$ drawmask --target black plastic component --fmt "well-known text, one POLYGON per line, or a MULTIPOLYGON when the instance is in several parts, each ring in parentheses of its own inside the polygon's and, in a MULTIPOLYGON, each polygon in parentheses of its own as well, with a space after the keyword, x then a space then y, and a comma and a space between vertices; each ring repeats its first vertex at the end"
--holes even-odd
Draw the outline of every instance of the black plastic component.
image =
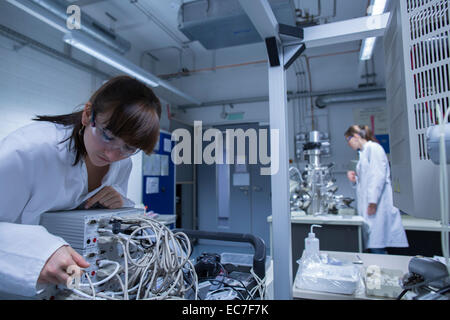
POLYGON ((195 230, 181 229, 176 229, 172 232, 180 232, 185 233, 188 237, 192 238, 196 238, 216 240, 238 242, 245 242, 249 243, 253 246, 254 250, 253 263, 253 269, 256 275, 262 280, 265 276, 266 248, 264 241, 259 237, 249 234, 236 233, 218 232, 211 232, 195 230))
POLYGON ((112 230, 113 234, 117 234, 121 232, 121 222, 117 220, 114 219, 109 222, 112 224, 112 230))
POLYGON ((286 71, 295 61, 306 49, 306 46, 303 44, 296 47, 295 50, 294 54, 287 56, 285 54, 285 63, 284 67, 286 71))
POLYGON ((420 257, 414 257, 410 260, 408 268, 410 272, 404 276, 402 287, 409 290, 422 287, 429 286, 437 288, 442 288, 448 286, 450 283, 449 274, 447 268, 444 264, 440 262, 430 258, 420 257))
POLYGON ((307 150, 320 149, 321 145, 321 143, 320 142, 314 143, 316 142, 307 142, 309 143, 305 143, 303 149, 305 151, 307 150))
POLYGON ((298 27, 284 24, 278 24, 278 28, 279 34, 294 37, 299 39, 303 39, 304 37, 304 33, 303 29, 298 27))
POLYGON ((350 206, 350 205, 354 200, 355 199, 348 197, 347 197, 343 198, 343 200, 344 204, 348 206, 349 208, 350 206))
POLYGON ((270 65, 272 67, 280 66, 279 53, 277 43, 277 41, 275 37, 265 38, 266 47, 269 59, 270 65))
POLYGON ((220 272, 221 268, 220 263, 221 258, 220 255, 213 253, 203 253, 196 258, 196 263, 194 267, 199 278, 213 278, 217 276, 220 272))

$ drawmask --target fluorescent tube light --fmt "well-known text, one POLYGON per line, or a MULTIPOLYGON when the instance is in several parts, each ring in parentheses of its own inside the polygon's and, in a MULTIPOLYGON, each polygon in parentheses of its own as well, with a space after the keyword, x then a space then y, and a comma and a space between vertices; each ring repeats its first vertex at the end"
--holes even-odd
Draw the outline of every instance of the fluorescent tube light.
POLYGON ((370 15, 378 15, 383 14, 387 3, 387 0, 376 0, 372 2, 370 15))
POLYGON ((363 40, 362 48, 361 51, 360 56, 360 60, 370 60, 372 56, 373 51, 376 41, 376 37, 371 37, 363 40))
POLYGON ((152 87, 159 87, 159 78, 138 67, 128 60, 119 55, 108 48, 98 44, 92 39, 76 31, 74 32, 68 33, 64 36, 63 40, 67 43, 102 61, 119 70, 131 76, 152 87))
MULTIPOLYGON (((360 53, 360 60, 371 60, 376 41, 376 37, 371 37, 363 40, 360 53)), ((369 7, 368 14, 371 16, 380 15, 384 13, 386 7, 387 1, 388 0, 372 0, 370 5, 369 7)))

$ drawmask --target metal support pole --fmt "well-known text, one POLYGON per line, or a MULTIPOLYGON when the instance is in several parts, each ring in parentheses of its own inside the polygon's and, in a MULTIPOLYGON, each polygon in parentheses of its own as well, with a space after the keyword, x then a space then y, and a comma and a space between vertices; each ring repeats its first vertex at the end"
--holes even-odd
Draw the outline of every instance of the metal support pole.
POLYGON ((284 52, 279 33, 279 26, 272 10, 267 0, 240 0, 240 4, 249 17, 258 32, 265 41, 269 57, 268 70, 269 80, 269 102, 270 130, 278 130, 279 136, 277 141, 271 133, 271 157, 277 154, 279 158, 279 168, 277 172, 272 172, 271 180, 272 202, 273 250, 272 254, 274 270, 274 300, 292 300, 292 264, 289 189, 288 137, 287 93, 284 52))
POLYGON ((289 153, 288 144, 288 118, 286 88, 286 77, 284 65, 283 50, 279 50, 279 57, 281 62, 279 66, 269 67, 269 98, 270 130, 275 129, 279 131, 279 139, 278 143, 271 142, 271 155, 278 152, 279 162, 279 171, 271 176, 272 194, 272 206, 273 248, 272 254, 274 270, 274 298, 278 300, 288 300, 292 299, 292 286, 293 282, 292 267, 291 236, 290 208, 289 195, 289 162, 288 157, 289 153))

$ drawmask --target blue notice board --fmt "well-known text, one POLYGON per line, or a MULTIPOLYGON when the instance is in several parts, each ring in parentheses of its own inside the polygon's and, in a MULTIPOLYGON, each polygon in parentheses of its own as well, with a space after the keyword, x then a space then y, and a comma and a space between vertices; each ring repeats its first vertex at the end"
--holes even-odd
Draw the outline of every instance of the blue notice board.
POLYGON ((143 204, 147 207, 147 211, 152 211, 158 214, 175 214, 175 166, 171 159, 171 151, 173 147, 173 141, 171 141, 171 134, 164 131, 160 131, 160 136, 153 153, 149 155, 144 154, 142 163, 143 183, 142 189, 143 199, 143 204))
POLYGON ((385 134, 383 135, 375 135, 375 137, 379 142, 379 143, 383 148, 385 150, 386 154, 389 154, 390 152, 389 135, 385 134))

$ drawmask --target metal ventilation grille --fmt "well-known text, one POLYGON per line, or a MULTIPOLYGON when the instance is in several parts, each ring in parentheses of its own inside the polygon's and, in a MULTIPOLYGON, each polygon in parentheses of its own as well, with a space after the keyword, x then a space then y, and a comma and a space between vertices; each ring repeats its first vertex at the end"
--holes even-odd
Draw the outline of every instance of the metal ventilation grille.
POLYGON ((414 116, 418 147, 418 156, 420 160, 430 160, 427 150, 425 133, 427 128, 438 123, 438 112, 444 114, 449 107, 450 83, 450 72, 449 68, 450 62, 450 23, 449 19, 450 13, 450 8, 448 0, 408 0, 407 5, 410 28, 410 66, 414 83, 414 116))
POLYGON ((428 4, 434 0, 408 0, 407 3, 407 9, 409 14, 411 12, 418 8, 422 8, 423 6, 428 4))

